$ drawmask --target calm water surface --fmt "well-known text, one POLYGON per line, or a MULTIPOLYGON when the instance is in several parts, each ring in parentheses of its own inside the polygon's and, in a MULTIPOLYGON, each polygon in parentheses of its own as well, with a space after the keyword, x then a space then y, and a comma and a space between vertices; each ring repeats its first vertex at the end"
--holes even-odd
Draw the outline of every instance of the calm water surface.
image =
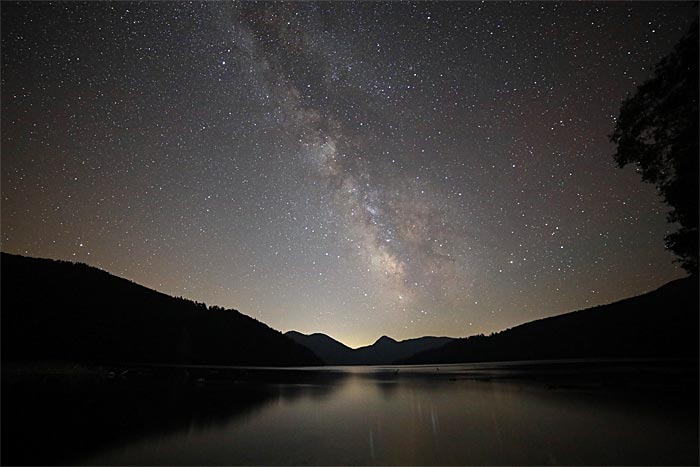
MULTIPOLYGON (((54 419, 44 426, 44 433, 63 429, 65 439, 36 440, 36 447, 61 445, 64 462, 91 465, 217 464, 278 465, 335 465, 602 464, 698 464, 698 438, 697 373, 681 378, 661 364, 579 364, 502 364, 388 368, 368 367, 280 370, 246 370, 247 378, 231 383, 225 374, 211 374, 195 384, 138 385, 119 381, 103 396, 94 388, 83 390, 74 386, 51 392, 63 408, 42 409, 45 417, 54 419)), ((26 429, 43 422, 39 418, 26 429)))

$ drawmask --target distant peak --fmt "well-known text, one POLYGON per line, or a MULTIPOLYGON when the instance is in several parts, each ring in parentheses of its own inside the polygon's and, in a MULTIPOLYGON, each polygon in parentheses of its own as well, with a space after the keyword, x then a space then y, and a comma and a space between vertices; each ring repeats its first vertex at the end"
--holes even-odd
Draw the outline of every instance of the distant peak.
POLYGON ((390 337, 383 335, 375 342, 375 346, 377 344, 396 343, 398 342, 394 339, 390 337))

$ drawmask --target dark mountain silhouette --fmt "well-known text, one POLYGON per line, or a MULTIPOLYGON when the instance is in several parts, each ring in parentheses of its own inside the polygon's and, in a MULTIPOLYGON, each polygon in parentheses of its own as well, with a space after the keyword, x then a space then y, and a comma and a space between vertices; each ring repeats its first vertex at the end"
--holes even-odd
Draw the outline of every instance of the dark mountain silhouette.
POLYGON ((353 355, 353 349, 327 335, 320 333, 316 333, 308 335, 303 334, 296 331, 288 331, 285 335, 297 343, 306 347, 312 351, 325 363, 331 365, 349 365, 354 364, 353 355))
POLYGON ((698 359, 699 329, 698 310, 698 276, 692 276, 671 282, 652 292, 610 304, 534 321, 488 336, 479 335, 453 341, 441 347, 423 352, 407 359, 396 359, 403 364, 454 363, 572 358, 683 358, 698 359))
POLYGON ((262 323, 238 312, 169 296, 84 264, 33 258, 1 253, 2 317, 2 361, 67 360, 89 363, 162 363, 224 365, 266 365, 283 366, 320 364, 320 360, 309 350, 262 323))
POLYGON ((441 346, 456 339, 448 337, 436 337, 428 336, 401 341, 397 341, 384 335, 371 345, 353 349, 324 334, 318 333, 307 335, 294 331, 290 331, 285 334, 296 342, 305 346, 311 350, 328 365, 377 365, 390 364, 399 359, 406 358, 418 353, 441 346))
POLYGON ((373 344, 369 346, 361 347, 355 350, 356 359, 359 364, 373 365, 388 364, 400 359, 407 358, 418 353, 441 346, 456 339, 448 337, 438 337, 428 336, 401 341, 397 341, 386 336, 382 336, 373 344))

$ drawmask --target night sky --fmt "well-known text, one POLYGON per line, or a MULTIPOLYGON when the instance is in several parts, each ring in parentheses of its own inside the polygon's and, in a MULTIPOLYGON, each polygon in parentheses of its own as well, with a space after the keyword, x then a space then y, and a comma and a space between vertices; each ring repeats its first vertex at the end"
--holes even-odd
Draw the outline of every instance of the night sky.
POLYGON ((464 336, 501 330, 530 320, 605 303, 645 292, 684 274, 664 249, 663 236, 676 228, 666 223, 666 206, 632 168, 618 169, 612 158, 615 148, 608 140, 624 97, 650 76, 651 66, 672 50, 698 11, 688 2, 552 3, 127 3, 2 3, 2 251, 86 263, 168 294, 237 309, 283 331, 324 332, 352 346, 369 344, 384 334, 399 339, 428 335, 464 336))

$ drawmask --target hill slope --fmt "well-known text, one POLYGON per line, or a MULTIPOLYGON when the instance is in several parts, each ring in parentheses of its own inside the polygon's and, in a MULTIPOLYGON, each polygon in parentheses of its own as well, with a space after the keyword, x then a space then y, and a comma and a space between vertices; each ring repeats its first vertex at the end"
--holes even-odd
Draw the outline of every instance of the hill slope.
POLYGON ((328 365, 377 365, 390 364, 399 359, 407 358, 420 352, 438 347, 454 340, 449 337, 435 337, 429 336, 401 341, 397 341, 384 335, 371 345, 353 349, 326 335, 318 333, 307 335, 294 331, 290 331, 285 334, 292 339, 310 349, 328 365))
POLYGON ((571 358, 655 358, 687 358, 698 359, 698 313, 698 277, 689 277, 674 281, 646 294, 605 305, 530 322, 490 336, 475 336, 456 340, 441 347, 423 352, 407 359, 399 359, 402 364, 454 363, 571 358))
POLYGON ((241 313, 169 296, 83 264, 32 258, 1 253, 2 319, 2 361, 69 360, 90 363, 172 363, 242 365, 312 365, 321 363, 313 353, 260 322, 241 313))
POLYGON ((353 364, 353 349, 327 335, 320 333, 316 333, 308 335, 303 334, 296 331, 288 331, 285 335, 299 344, 304 346, 314 352, 325 363, 331 365, 349 365, 353 364))

